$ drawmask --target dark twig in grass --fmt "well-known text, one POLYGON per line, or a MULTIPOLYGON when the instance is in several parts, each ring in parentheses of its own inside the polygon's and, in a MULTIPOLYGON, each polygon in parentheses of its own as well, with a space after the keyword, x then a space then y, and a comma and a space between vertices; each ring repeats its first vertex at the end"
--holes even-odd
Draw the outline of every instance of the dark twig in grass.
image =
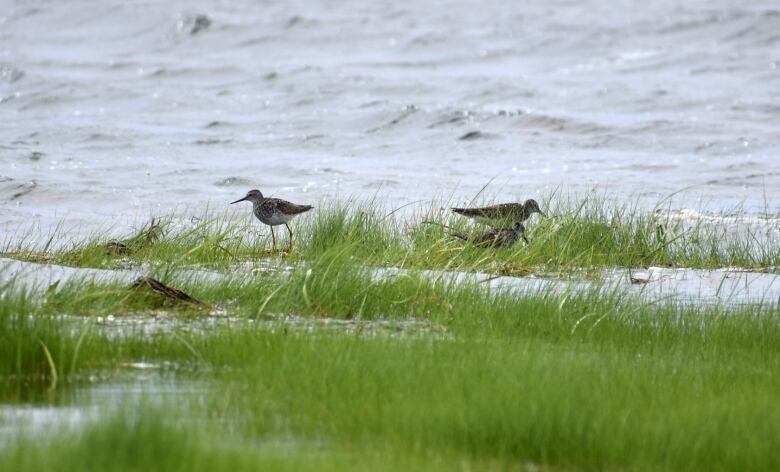
POLYGON ((406 207, 426 201, 424 200, 417 200, 405 204, 399 207, 394 209, 385 215, 382 219, 386 219, 390 217, 397 212, 406 207))
POLYGON ((186 302, 201 307, 207 307, 210 306, 194 298, 182 291, 172 287, 168 286, 157 280, 147 276, 140 277, 130 286, 133 288, 147 287, 153 291, 164 296, 165 298, 179 302, 186 302))
POLYGON ((478 283, 484 283, 492 281, 506 276, 506 275, 499 274, 495 274, 483 279, 478 281, 478 283))
POLYGON ((149 227, 143 232, 143 236, 146 244, 150 244, 160 239, 162 235, 163 228, 159 221, 155 221, 155 218, 152 218, 150 222, 149 227))
POLYGON ((472 204, 487 188, 500 174, 496 174, 488 180, 485 184, 474 196, 471 200, 472 204))
POLYGON ((216 248, 221 250, 227 254, 234 260, 236 259, 235 255, 227 249, 220 245, 216 245, 216 248))

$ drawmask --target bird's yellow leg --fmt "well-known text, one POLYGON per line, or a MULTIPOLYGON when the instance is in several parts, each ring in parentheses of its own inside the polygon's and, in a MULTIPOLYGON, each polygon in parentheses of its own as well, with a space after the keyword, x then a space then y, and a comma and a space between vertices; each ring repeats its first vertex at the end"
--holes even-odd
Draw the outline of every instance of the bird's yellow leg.
POLYGON ((293 248, 293 234, 290 228, 287 223, 285 223, 285 227, 287 228, 289 235, 289 240, 288 253, 291 253, 293 248))

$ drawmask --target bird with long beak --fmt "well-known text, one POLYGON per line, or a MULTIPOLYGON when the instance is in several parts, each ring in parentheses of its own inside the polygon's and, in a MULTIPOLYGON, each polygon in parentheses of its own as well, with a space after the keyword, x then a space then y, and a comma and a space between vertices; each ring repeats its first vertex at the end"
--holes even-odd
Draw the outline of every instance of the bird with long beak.
POLYGON ((252 202, 254 215, 263 223, 271 227, 272 241, 272 250, 275 251, 276 240, 274 232, 274 226, 285 224, 289 234, 289 243, 288 252, 292 252, 293 242, 293 234, 288 224, 293 217, 313 209, 311 205, 298 205, 282 199, 264 197, 262 193, 257 189, 253 189, 248 192, 245 197, 230 203, 233 204, 244 201, 248 201, 252 202))
POLYGON ((541 210, 537 202, 531 198, 522 203, 506 203, 482 207, 466 208, 451 208, 452 211, 463 216, 488 224, 499 222, 523 222, 529 218, 532 214, 537 213, 544 217, 546 216, 541 210))

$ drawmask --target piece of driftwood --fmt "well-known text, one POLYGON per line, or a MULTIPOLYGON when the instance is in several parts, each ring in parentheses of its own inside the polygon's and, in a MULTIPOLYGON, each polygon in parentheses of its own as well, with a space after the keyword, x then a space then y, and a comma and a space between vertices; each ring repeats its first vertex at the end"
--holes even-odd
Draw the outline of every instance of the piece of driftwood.
POLYGON ((208 305, 192 297, 186 293, 178 289, 168 286, 152 277, 144 276, 136 279, 131 288, 137 288, 146 287, 155 292, 164 296, 165 298, 179 302, 183 302, 192 304, 203 307, 209 306, 208 305))

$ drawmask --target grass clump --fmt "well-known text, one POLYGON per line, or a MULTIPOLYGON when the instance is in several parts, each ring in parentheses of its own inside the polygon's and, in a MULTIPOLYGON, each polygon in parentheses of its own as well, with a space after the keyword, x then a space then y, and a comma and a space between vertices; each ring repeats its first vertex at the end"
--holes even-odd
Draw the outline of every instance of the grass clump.
POLYGON ((281 434, 360 447, 381 443, 402 451, 423 450, 430 454, 463 455, 475 461, 496 460, 503 464, 528 463, 565 468, 658 468, 666 470, 741 470, 771 470, 779 464, 772 453, 776 429, 772 425, 780 414, 774 406, 773 392, 779 385, 778 379, 752 367, 753 354, 730 359, 724 353, 686 359, 672 353, 631 348, 605 349, 600 345, 530 339, 494 341, 483 339, 448 341, 315 337, 267 337, 247 339, 240 335, 233 339, 234 352, 228 353, 230 366, 242 366, 219 379, 219 389, 229 401, 217 400, 218 407, 241 415, 247 436, 267 437, 281 434), (282 424, 271 419, 284 417, 282 424))
MULTIPOLYGON (((95 283, 67 284, 42 299, 6 292, 0 325, 2 384, 10 375, 34 374, 50 381, 52 362, 62 384, 84 372, 116 367, 130 361, 193 363, 199 380, 209 385, 205 412, 167 409, 155 419, 126 417, 89 426, 78 435, 53 441, 20 442, 0 453, 0 462, 13 470, 58 469, 48 459, 56 455, 66 467, 81 469, 113 462, 115 470, 136 470, 158 461, 162 468, 208 465, 214 470, 249 467, 253 464, 359 469, 382 463, 414 467, 508 468, 522 463, 557 468, 772 470, 778 465, 772 453, 780 417, 773 400, 780 383, 780 328, 775 307, 742 307, 729 312, 669 304, 653 305, 601 291, 560 293, 489 291, 482 284, 433 279, 414 272, 381 277, 351 263, 352 252, 330 249, 302 270, 227 281, 167 280, 206 301, 228 300, 227 312, 238 320, 206 330, 168 330, 152 336, 133 330, 112 335, 81 319, 78 325, 54 314, 133 313, 156 303, 126 296, 127 286, 95 283), (260 322, 278 312, 311 317, 424 320, 443 328, 444 335, 388 336, 289 328, 282 321, 260 322), (290 454, 285 437, 304 452, 290 454), (35 343, 40 339, 48 346, 50 357, 35 343), (129 453, 144 443, 144 454, 129 453)), ((178 374, 184 383, 194 372, 189 370, 178 374)))
MULTIPOLYGON (((780 254, 776 246, 750 230, 730 231, 702 220, 682 220, 664 212, 648 211, 591 197, 580 201, 558 201, 545 204, 550 217, 527 223, 530 245, 519 244, 507 249, 479 248, 451 237, 453 231, 478 232, 485 227, 473 227, 463 219, 436 205, 416 210, 405 208, 406 213, 389 211, 375 202, 325 205, 294 221, 295 251, 284 259, 291 263, 314 260, 327 251, 335 249, 349 250, 354 262, 374 266, 490 272, 508 275, 525 275, 532 271, 570 271, 574 269, 598 269, 608 267, 664 266, 670 267, 711 268, 730 266, 775 271, 780 254)), ((157 225, 152 238, 148 227, 127 239, 128 252, 106 251, 106 241, 99 238, 67 245, 48 243, 41 252, 29 247, 7 245, 4 256, 36 261, 47 261, 76 266, 112 268, 142 263, 171 267, 194 266, 225 270, 244 264, 261 264, 269 259, 278 260, 283 254, 271 254, 268 250, 269 229, 245 215, 223 213, 199 218, 169 217, 157 225)))
POLYGON ((361 448, 348 445, 325 445, 296 438, 283 438, 264 440, 237 435, 216 423, 210 423, 208 429, 183 427, 192 419, 183 414, 171 412, 181 409, 174 405, 168 405, 164 408, 146 405, 132 409, 121 410, 107 418, 85 426, 79 432, 48 439, 23 436, 14 441, 11 447, 0 451, 0 468, 17 472, 36 471, 108 470, 117 471, 160 470, 165 471, 255 471, 259 470, 290 471, 309 470, 328 471, 363 470, 367 468, 378 471, 417 470, 450 471, 472 466, 483 470, 523 470, 523 466, 489 461, 477 461, 457 455, 414 452, 383 447, 361 448), (181 423, 177 425, 162 418, 178 417, 181 423))
POLYGON ((696 306, 630 297, 594 283, 593 289, 525 290, 495 288, 464 272, 476 271, 518 275, 537 270, 571 271, 616 266, 659 265, 706 267, 725 265, 760 266, 771 271, 778 255, 773 247, 757 249, 750 236, 731 238, 716 228, 679 223, 667 216, 589 201, 547 209, 552 217, 530 224, 530 245, 501 250, 477 248, 452 239, 449 232, 469 229, 466 222, 433 207, 404 220, 374 204, 325 207, 301 220, 295 228, 297 250, 283 258, 263 250, 263 226, 226 214, 185 224, 171 216, 150 238, 148 228, 120 243, 129 249, 110 250, 100 238, 65 246, 48 243, 40 251, 19 246, 5 256, 91 267, 116 268, 143 265, 147 275, 204 303, 178 301, 132 282, 136 274, 101 281, 95 277, 54 284, 40 291, 8 283, 0 288, 0 399, 23 402, 44 391, 51 395, 80 388, 95 373, 108 380, 130 362, 166 363, 177 382, 201 381, 207 391, 195 395, 183 389, 175 405, 143 405, 120 398, 115 410, 69 434, 39 438, 22 434, 0 447, 0 470, 236 470, 316 468, 320 470, 487 469, 777 470, 774 441, 780 434, 780 411, 774 402, 780 383, 780 313, 776 305, 696 306), (171 322, 165 329, 135 329, 103 323, 107 317, 171 322))

